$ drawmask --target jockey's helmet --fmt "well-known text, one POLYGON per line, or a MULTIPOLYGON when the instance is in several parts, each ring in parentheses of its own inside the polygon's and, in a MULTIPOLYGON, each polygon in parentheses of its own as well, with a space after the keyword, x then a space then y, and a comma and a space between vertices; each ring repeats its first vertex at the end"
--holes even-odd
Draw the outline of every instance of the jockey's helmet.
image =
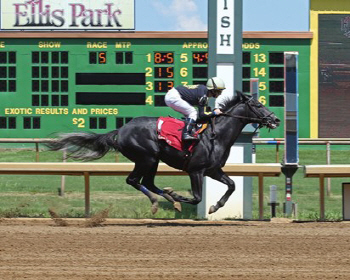
POLYGON ((208 89, 209 90, 224 90, 225 88, 225 84, 223 80, 221 78, 217 77, 213 77, 208 79, 206 86, 208 89))

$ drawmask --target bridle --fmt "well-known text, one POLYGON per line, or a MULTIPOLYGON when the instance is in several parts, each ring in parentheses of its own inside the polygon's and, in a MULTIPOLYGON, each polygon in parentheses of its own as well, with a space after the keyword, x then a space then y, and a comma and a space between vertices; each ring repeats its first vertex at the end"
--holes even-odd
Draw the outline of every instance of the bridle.
MULTIPOLYGON (((232 114, 227 113, 223 113, 218 116, 218 117, 223 116, 242 119, 246 120, 251 123, 256 123, 260 124, 255 128, 254 135, 256 131, 264 126, 268 127, 271 123, 271 119, 270 116, 274 113, 272 112, 267 115, 263 115, 257 110, 256 110, 255 106, 251 104, 254 100, 253 97, 252 97, 245 101, 242 101, 233 106, 230 111, 233 110, 241 104, 245 104, 248 105, 249 109, 254 113, 256 117, 251 117, 232 114)), ((211 123, 212 131, 211 140, 214 140, 216 137, 215 127, 215 123, 214 118, 211 119, 211 123)))
POLYGON ((226 116, 236 118, 244 119, 250 121, 248 122, 257 123, 260 125, 256 128, 258 129, 264 126, 268 127, 271 123, 271 119, 270 116, 274 113, 272 112, 271 112, 267 115, 263 115, 257 110, 256 110, 255 106, 251 104, 254 101, 253 96, 246 101, 242 101, 236 104, 231 110, 232 110, 238 106, 243 103, 247 105, 251 111, 255 114, 256 117, 252 117, 236 115, 235 114, 223 113, 219 115, 226 116))

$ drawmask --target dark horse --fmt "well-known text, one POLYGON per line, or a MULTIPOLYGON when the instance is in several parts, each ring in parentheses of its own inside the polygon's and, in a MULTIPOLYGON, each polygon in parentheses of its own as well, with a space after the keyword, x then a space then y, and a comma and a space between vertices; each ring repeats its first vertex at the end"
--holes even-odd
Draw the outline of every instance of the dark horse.
POLYGON ((276 128, 280 121, 276 116, 258 101, 250 96, 237 92, 235 98, 226 104, 222 114, 215 118, 215 138, 212 137, 212 129, 208 129, 199 136, 200 140, 194 149, 192 155, 189 159, 185 159, 185 153, 177 150, 170 146, 163 140, 158 139, 156 125, 157 117, 137 117, 119 129, 105 134, 87 133, 88 132, 63 134, 48 145, 51 150, 68 150, 72 158, 83 160, 94 160, 102 157, 109 151, 114 149, 120 152, 126 157, 135 163, 134 169, 127 178, 126 182, 149 197, 152 204, 152 214, 158 210, 158 201, 155 194, 162 196, 174 204, 175 208, 180 211, 181 207, 178 202, 197 204, 202 200, 202 188, 204 176, 208 176, 227 185, 228 189, 216 205, 210 207, 209 214, 215 212, 224 205, 235 189, 235 183, 223 172, 222 168, 225 164, 230 152, 230 149, 247 123, 257 123, 261 127, 276 128), (155 186, 154 181, 158 165, 160 160, 174 168, 186 171, 190 177, 193 198, 183 197, 174 192, 171 188, 160 190, 155 186))

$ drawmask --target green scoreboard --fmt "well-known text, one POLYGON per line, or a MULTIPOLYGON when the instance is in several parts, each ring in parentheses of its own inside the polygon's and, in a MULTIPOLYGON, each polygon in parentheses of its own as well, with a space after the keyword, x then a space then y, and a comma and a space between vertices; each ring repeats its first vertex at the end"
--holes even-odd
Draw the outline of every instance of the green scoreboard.
MULTIPOLYGON (((139 116, 182 116, 165 106, 164 95, 172 86, 191 84, 205 84, 207 79, 208 51, 207 39, 203 36, 191 37, 179 36, 175 38, 165 34, 154 36, 124 36, 120 38, 72 38, 0 38, 0 138, 45 138, 56 132, 91 131, 102 133, 119 128, 133 118, 139 116)), ((283 91, 284 87, 283 68, 283 51, 299 51, 303 66, 298 67, 304 72, 308 72, 308 64, 302 61, 310 53, 303 40, 288 46, 286 41, 273 44, 269 41, 248 39, 243 42, 243 78, 242 89, 246 92, 250 92, 250 78, 259 78, 260 99, 283 120, 283 91)), ((260 137, 283 137, 283 128, 268 134, 261 132, 260 137)), ((309 83, 309 77, 303 77, 300 83, 309 83)), ((303 85, 299 91, 303 95, 303 85)))
POLYGON ((266 106, 278 116, 282 120, 279 129, 269 131, 262 129, 259 136, 265 138, 284 138, 284 92, 285 88, 284 65, 284 52, 298 52, 298 64, 299 100, 299 116, 300 120, 299 131, 299 137, 304 138, 310 137, 310 40, 295 38, 281 38, 267 39, 262 38, 258 39, 245 39, 242 46, 243 56, 242 87, 244 92, 250 92, 250 78, 259 78, 259 101, 266 106))

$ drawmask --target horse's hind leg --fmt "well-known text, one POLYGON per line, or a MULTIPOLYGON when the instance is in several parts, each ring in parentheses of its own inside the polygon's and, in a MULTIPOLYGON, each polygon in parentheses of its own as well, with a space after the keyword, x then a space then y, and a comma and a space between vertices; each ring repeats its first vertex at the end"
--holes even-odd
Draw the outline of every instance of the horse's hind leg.
POLYGON ((158 162, 156 162, 152 167, 149 173, 143 177, 141 184, 148 188, 151 191, 163 197, 167 200, 172 203, 175 209, 176 210, 180 212, 181 212, 181 204, 173 199, 170 195, 165 192, 161 190, 157 187, 155 186, 154 181, 158 166, 158 162))
POLYGON ((152 214, 155 214, 158 210, 158 202, 157 197, 144 186, 144 185, 140 184, 141 179, 149 172, 152 166, 145 161, 145 162, 141 163, 135 163, 135 165, 134 169, 129 175, 126 180, 127 184, 129 184, 135 188, 136 189, 144 193, 150 200, 152 204, 151 209, 152 214))

